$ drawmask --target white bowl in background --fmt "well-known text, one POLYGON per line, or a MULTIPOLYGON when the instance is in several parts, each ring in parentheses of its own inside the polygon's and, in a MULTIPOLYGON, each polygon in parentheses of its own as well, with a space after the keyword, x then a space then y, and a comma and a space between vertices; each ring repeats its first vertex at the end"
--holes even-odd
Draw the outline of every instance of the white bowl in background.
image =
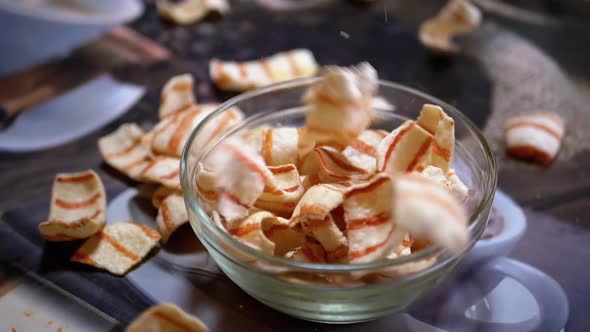
POLYGON ((115 26, 129 21, 139 16, 143 10, 143 3, 139 0, 0 0, 0 77, 19 71, 53 57, 65 55, 72 50, 97 37, 115 26))
POLYGON ((481 238, 467 255, 461 265, 464 267, 471 267, 475 264, 482 263, 495 257, 503 256, 507 256, 523 236, 527 226, 526 217, 520 207, 505 193, 497 188, 493 205, 497 212, 503 219, 503 226, 499 233, 489 238, 481 238))

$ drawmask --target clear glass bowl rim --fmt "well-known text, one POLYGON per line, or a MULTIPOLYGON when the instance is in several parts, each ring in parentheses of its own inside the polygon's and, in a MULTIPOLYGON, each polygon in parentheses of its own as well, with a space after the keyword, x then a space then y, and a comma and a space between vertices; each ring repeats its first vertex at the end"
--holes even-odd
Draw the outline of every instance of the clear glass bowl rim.
MULTIPOLYGON (((192 131, 182 151, 180 167, 181 185, 187 208, 192 210, 197 216, 203 220, 202 224, 217 237, 229 244, 239 251, 258 259, 279 266, 304 272, 323 273, 356 272, 385 269, 412 262, 416 262, 435 255, 440 255, 444 250, 436 245, 409 255, 387 260, 356 264, 338 264, 301 262, 267 254, 253 248, 239 241, 216 225, 197 201, 194 177, 194 169, 189 169, 190 148, 201 128, 209 121, 220 113, 242 101, 258 96, 282 90, 307 86, 320 81, 322 77, 310 77, 281 82, 243 93, 229 99, 201 121, 199 125, 192 131)), ((497 174, 495 158, 483 134, 469 118, 453 106, 433 96, 409 87, 397 83, 380 80, 379 85, 416 95, 439 105, 455 119, 459 119, 471 133, 477 138, 477 142, 482 149, 489 167, 490 171, 484 179, 484 194, 480 203, 470 217, 469 223, 470 241, 463 251, 469 250, 477 240, 474 235, 482 232, 487 221, 480 217, 483 212, 492 205, 497 184, 497 174)), ((241 265, 245 265, 215 244, 217 250, 231 260, 241 265)), ((451 256, 444 261, 455 258, 451 256)), ((209 150, 202 154, 206 156, 209 150)), ((456 256, 462 256, 462 252, 456 256)))

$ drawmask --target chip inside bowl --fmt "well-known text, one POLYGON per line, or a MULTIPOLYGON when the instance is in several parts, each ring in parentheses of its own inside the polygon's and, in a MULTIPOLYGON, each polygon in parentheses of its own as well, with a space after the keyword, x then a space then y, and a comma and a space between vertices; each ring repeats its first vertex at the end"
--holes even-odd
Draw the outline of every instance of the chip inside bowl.
POLYGON ((50 212, 48 221, 42 222, 39 226, 40 232, 45 239, 51 241, 66 241, 86 238, 98 232, 103 228, 106 218, 106 194, 101 179, 94 171, 90 170, 78 173, 65 173, 59 174, 55 177, 53 185, 50 212))

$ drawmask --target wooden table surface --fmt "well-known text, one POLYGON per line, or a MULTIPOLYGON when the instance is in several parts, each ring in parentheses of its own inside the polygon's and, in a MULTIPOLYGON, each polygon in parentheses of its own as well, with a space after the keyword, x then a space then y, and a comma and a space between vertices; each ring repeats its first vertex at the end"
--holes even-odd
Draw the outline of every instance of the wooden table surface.
MULTIPOLYGON (((450 102, 466 112, 479 126, 483 126, 491 110, 493 84, 475 60, 461 55, 453 59, 434 57, 417 42, 414 33, 419 22, 436 11, 441 1, 417 1, 378 3, 371 7, 358 6, 345 1, 315 9, 306 14, 290 13, 272 14, 266 10, 247 3, 234 6, 232 15, 219 19, 212 19, 187 27, 173 26, 160 21, 153 6, 148 4, 145 14, 130 26, 162 44, 175 54, 174 61, 147 68, 131 68, 117 74, 148 86, 148 92, 127 114, 105 127, 74 142, 48 150, 25 154, 0 154, 0 213, 16 208, 49 203, 51 184, 56 173, 94 169, 98 171, 109 193, 118 193, 131 184, 103 163, 96 144, 98 138, 113 131, 123 122, 136 122, 148 128, 156 122, 160 88, 167 77, 183 72, 191 72, 196 78, 196 94, 200 101, 222 101, 230 95, 215 90, 208 77, 208 61, 210 57, 241 60, 261 57, 277 51, 298 47, 311 48, 320 63, 345 65, 367 60, 375 66, 383 78, 412 86, 450 102), (349 38, 344 38, 340 32, 345 31, 349 38)), ((566 292, 570 303, 570 318, 567 331, 581 331, 590 326, 590 316, 585 313, 590 301, 590 270, 584 266, 590 259, 590 220, 587 212, 590 208, 590 152, 584 150, 568 160, 563 160, 545 169, 511 161, 503 161, 499 176, 499 186, 518 201, 525 209, 528 220, 528 231, 511 256, 536 267, 556 279, 566 292)), ((535 42, 579 82, 590 81, 590 70, 586 63, 590 55, 590 45, 587 34, 580 33, 580 25, 561 27, 531 26, 525 23, 489 14, 486 18, 535 42)))

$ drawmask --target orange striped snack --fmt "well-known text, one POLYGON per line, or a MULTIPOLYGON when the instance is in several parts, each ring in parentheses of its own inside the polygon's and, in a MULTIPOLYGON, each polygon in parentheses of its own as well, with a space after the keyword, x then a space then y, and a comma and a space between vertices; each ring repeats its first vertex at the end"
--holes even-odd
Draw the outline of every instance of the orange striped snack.
POLYGON ((326 259, 329 262, 346 262, 348 249, 349 247, 347 238, 335 222, 331 214, 328 213, 324 219, 314 219, 306 218, 301 221, 302 228, 306 234, 319 242, 324 250, 326 259))
POLYGON ((224 90, 241 92, 257 88, 279 82, 299 78, 314 76, 318 70, 318 66, 312 52, 306 49, 295 49, 289 51, 278 53, 262 60, 241 62, 223 61, 216 59, 212 59, 209 64, 209 70, 211 78, 218 88, 224 90))
POLYGON ((205 332, 209 330, 202 321, 195 317, 186 313, 175 305, 170 303, 163 303, 152 307, 145 311, 128 326, 125 331, 128 332, 205 332))
POLYGON ((505 137, 508 154, 516 158, 526 160, 531 160, 544 165, 550 165, 558 153, 565 130, 565 126, 563 121, 556 113, 542 112, 513 117, 507 121, 505 129, 505 137))
POLYGON ((437 182, 450 191, 458 200, 462 202, 466 200, 468 196, 469 192, 467 187, 460 179, 452 168, 446 175, 440 168, 433 166, 427 166, 422 172, 417 173, 423 176, 431 179, 437 182))
POLYGON ((265 187, 263 192, 253 205, 258 208, 269 211, 282 216, 290 216, 299 200, 304 193, 304 189, 300 179, 299 173, 296 167, 292 164, 278 166, 271 166, 267 167, 271 174, 265 181, 265 187))
POLYGON ((386 173, 379 173, 369 181, 352 187, 346 194, 343 204, 345 222, 349 245, 348 252, 348 260, 352 263, 365 263, 388 257, 398 248, 407 235, 404 231, 397 228, 395 223, 392 209, 393 193, 392 181, 386 173))
POLYGON ((175 231, 181 226, 188 221, 188 216, 182 194, 183 193, 177 192, 167 196, 162 202, 158 210, 158 214, 156 218, 156 222, 158 230, 161 236, 161 242, 166 243, 171 235, 175 231))
POLYGON ((454 120, 445 113, 441 107, 429 104, 424 104, 421 113, 417 120, 417 124, 434 136, 428 149, 427 156, 427 163, 418 166, 419 171, 427 165, 435 166, 441 168, 444 172, 448 172, 454 155, 455 135, 454 120))
POLYGON ((184 74, 175 76, 168 80, 164 86, 161 93, 161 100, 159 110, 159 114, 160 120, 179 111, 186 110, 188 106, 196 103, 196 100, 193 91, 194 80, 192 74, 184 74))
POLYGON ((365 170, 366 173, 373 174, 376 172, 377 168, 376 158, 378 145, 384 137, 379 132, 372 130, 365 130, 341 152, 342 154, 351 165, 357 168, 365 170))
POLYGON ((306 115, 305 128, 303 142, 314 142, 318 144, 325 144, 336 143, 342 146, 346 146, 360 135, 370 124, 373 118, 372 99, 377 91, 378 85, 377 73, 369 63, 362 63, 357 66, 348 68, 329 66, 324 69, 322 73, 323 80, 313 85, 306 93, 303 100, 304 104, 310 108, 306 115))
POLYGON ((468 220, 463 206, 460 201, 437 181, 418 174, 404 174, 396 177, 394 181, 393 217, 399 229, 410 233, 412 237, 430 240, 435 244, 447 249, 454 254, 458 254, 466 247, 469 236, 467 226, 468 220))
POLYGON ((454 42, 453 38, 458 35, 472 32, 481 24, 482 18, 482 14, 478 8, 466 0, 450 0, 446 6, 441 10, 437 16, 422 23, 419 29, 419 39, 423 45, 438 52, 447 53, 455 53, 460 50, 459 46, 454 42))
MULTIPOLYGON (((195 127, 200 124, 203 119, 219 106, 216 104, 204 104, 200 105, 193 105, 187 110, 176 113, 160 122, 153 130, 152 150, 157 153, 163 154, 176 157, 180 157, 183 148, 189 136, 195 127)), ((219 137, 238 123, 243 120, 243 114, 236 108, 232 108, 215 117, 202 128, 194 146, 191 152, 194 157, 199 158, 202 152, 219 138, 219 137)))
POLYGON ((261 136, 260 146, 259 151, 268 166, 279 166, 289 164, 296 164, 298 159, 298 153, 299 131, 297 128, 269 128, 264 130, 261 136))
POLYGON ((217 187, 215 174, 205 169, 202 163, 198 163, 196 169, 195 178, 195 182, 197 190, 201 198, 202 198, 206 201, 215 205, 218 199, 217 187))
POLYGON ((97 174, 91 170, 78 173, 63 173, 56 176, 53 183, 52 196, 49 216, 49 220, 39 224, 39 228, 40 232, 45 239, 49 241, 65 241, 83 239, 91 236, 101 230, 104 226, 106 218, 106 194, 101 180, 97 174))
POLYGON ((427 131, 418 125, 414 121, 408 120, 393 131, 379 143, 377 150, 377 168, 379 171, 386 172, 393 175, 399 173, 409 172, 414 170, 424 163, 428 156, 428 151, 433 140, 433 136, 427 131))
MULTIPOLYGON (((240 141, 236 139, 229 139, 214 149, 205 162, 207 166, 210 164, 214 174, 218 199, 217 209, 220 214, 231 227, 232 223, 249 215, 249 211, 257 200, 265 190, 267 180, 273 176, 272 172, 267 168, 262 157, 253 150, 245 145, 240 141)), ((268 188, 274 190, 278 188, 268 188)))
POLYGON ((177 193, 182 194, 178 191, 164 186, 158 186, 153 192, 151 197, 152 203, 153 206, 157 209, 160 207, 165 198, 169 196, 170 195, 177 193))
POLYGON ((266 211, 256 212, 238 222, 234 222, 231 226, 227 228, 227 232, 245 244, 263 252, 268 254, 273 255, 275 250, 275 243, 268 239, 263 230, 263 222, 267 219, 275 219, 275 217, 272 213, 266 211))
POLYGON ((338 207, 343 202, 345 193, 349 190, 349 184, 344 183, 340 184, 335 183, 331 184, 318 184, 313 186, 306 191, 299 201, 290 220, 291 225, 293 226, 306 219, 317 220, 323 220, 329 215, 331 211, 338 207))
POLYGON ((321 183, 328 183, 352 180, 367 180, 372 176, 375 170, 372 163, 369 161, 364 164, 357 162, 357 166, 345 155, 334 148, 325 146, 315 148, 313 152, 319 167, 319 171, 317 174, 321 183))
POLYGON ((123 275, 142 260, 158 242, 160 239, 160 234, 156 231, 148 227, 141 224, 130 222, 116 222, 105 226, 103 230, 89 238, 74 254, 70 260, 82 263, 106 270, 116 275, 123 275))
POLYGON ((179 158, 163 156, 156 156, 145 168, 140 174, 139 178, 143 181, 160 184, 171 189, 181 191, 180 180, 180 160, 179 158))
POLYGON ((215 12, 221 15, 225 15, 229 12, 230 8, 227 0, 184 0, 180 2, 175 2, 168 0, 160 0, 156 1, 158 12, 162 18, 177 24, 186 25, 192 24, 200 21, 210 13, 215 12))
POLYGON ((122 124, 116 131, 106 136, 100 138, 98 142, 98 146, 103 158, 107 164, 133 179, 138 179, 139 175, 148 164, 151 159, 149 145, 144 144, 145 134, 143 130, 135 124, 122 124))
POLYGON ((165 118, 154 127, 150 133, 151 137, 151 148, 155 153, 167 155, 176 157, 180 157, 182 149, 192 130, 208 115, 217 108, 218 104, 206 104, 198 105, 192 104, 182 111, 176 112, 170 116, 165 118))

